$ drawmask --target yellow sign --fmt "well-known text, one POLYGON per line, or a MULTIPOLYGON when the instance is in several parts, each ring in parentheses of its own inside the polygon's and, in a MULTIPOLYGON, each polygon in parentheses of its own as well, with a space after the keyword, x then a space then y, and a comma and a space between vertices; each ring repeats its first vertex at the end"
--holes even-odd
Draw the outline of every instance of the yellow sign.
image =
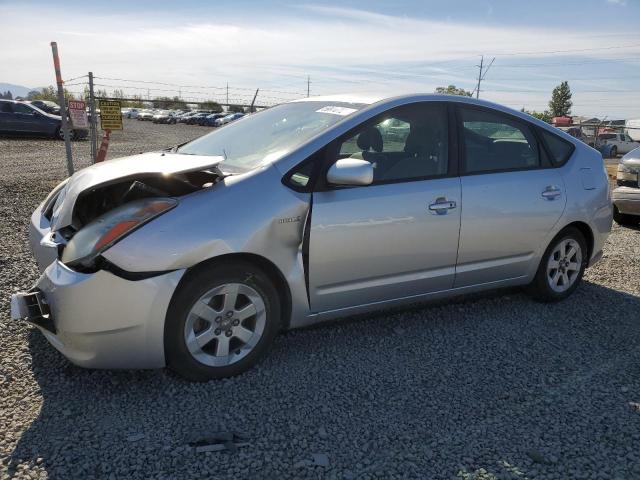
POLYGON ((121 110, 121 104, 119 101, 105 100, 100 100, 99 104, 100 112, 101 126, 102 130, 122 130, 123 126, 121 110))

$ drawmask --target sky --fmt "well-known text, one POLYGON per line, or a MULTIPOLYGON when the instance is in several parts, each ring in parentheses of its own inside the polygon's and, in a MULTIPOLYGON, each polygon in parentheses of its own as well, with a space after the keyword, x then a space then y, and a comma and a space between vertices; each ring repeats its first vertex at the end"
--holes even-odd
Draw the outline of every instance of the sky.
POLYGON ((189 0, 122 1, 24 1, 0 0, 0 82, 39 87, 55 83, 49 42, 58 42, 63 76, 70 91, 83 91, 87 71, 94 71, 97 87, 110 91, 117 87, 132 95, 153 96, 177 95, 194 100, 225 100, 229 84, 229 101, 248 102, 259 87, 258 104, 272 104, 307 95, 321 95, 337 93, 392 94, 434 91, 437 87, 452 84, 473 91, 476 86, 481 55, 486 66, 494 59, 482 83, 479 97, 520 109, 544 111, 554 86, 567 79, 573 92, 573 114, 613 119, 640 118, 640 0, 439 0, 377 1, 351 0, 316 2, 235 0, 210 2, 189 0))

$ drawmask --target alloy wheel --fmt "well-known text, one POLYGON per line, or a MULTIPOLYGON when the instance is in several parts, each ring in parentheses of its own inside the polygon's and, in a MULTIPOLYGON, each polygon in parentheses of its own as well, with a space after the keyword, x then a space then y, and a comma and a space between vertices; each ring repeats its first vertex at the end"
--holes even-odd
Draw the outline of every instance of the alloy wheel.
POLYGON ((194 358, 205 365, 220 367, 236 363, 250 353, 262 337, 266 323, 266 311, 264 301, 258 292, 250 286, 240 283, 228 283, 209 290, 194 303, 189 312, 185 323, 184 338, 187 348, 194 358))
POLYGON ((580 274, 582 262, 582 250, 579 243, 575 240, 571 238, 566 238, 559 242, 550 254, 547 264, 547 280, 551 289, 556 292, 561 293, 569 289, 576 281, 580 274))

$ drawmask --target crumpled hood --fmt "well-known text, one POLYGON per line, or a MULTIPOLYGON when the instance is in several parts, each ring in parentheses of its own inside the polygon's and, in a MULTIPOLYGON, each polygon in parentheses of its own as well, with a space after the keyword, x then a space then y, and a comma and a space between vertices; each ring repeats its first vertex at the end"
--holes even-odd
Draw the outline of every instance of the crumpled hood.
POLYGON ((51 221, 51 230, 56 231, 72 224, 74 207, 79 196, 85 191, 117 181, 122 180, 142 174, 156 174, 169 175, 213 168, 225 159, 221 156, 210 156, 188 155, 165 152, 151 152, 102 162, 80 170, 70 177, 58 196, 54 206, 51 221))

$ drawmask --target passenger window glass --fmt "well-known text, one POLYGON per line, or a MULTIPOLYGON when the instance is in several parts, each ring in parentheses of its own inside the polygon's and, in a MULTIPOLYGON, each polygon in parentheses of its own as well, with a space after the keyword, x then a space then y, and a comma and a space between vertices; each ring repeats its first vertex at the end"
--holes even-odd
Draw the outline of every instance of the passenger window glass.
POLYGON ((15 113, 27 114, 32 115, 35 111, 31 108, 19 103, 17 103, 13 105, 13 109, 15 113))
POLYGON ((391 111, 378 123, 361 128, 341 144, 338 158, 353 158, 364 159, 374 166, 374 183, 433 177, 446 175, 448 168, 448 146, 447 113, 446 106, 439 104, 420 104, 397 108, 391 111))
POLYGON ((12 113, 12 111, 11 104, 7 102, 1 102, 0 105, 0 112, 7 113, 12 113))
POLYGON ((461 112, 462 116, 466 172, 471 173, 493 171, 504 171, 538 167, 540 163, 537 144, 531 130, 526 126, 501 115, 490 112, 462 108, 461 112))
POLYGON ((565 162, 569 157, 573 151, 573 145, 569 142, 545 130, 540 130, 543 139, 552 158, 552 164, 559 165, 565 162))

